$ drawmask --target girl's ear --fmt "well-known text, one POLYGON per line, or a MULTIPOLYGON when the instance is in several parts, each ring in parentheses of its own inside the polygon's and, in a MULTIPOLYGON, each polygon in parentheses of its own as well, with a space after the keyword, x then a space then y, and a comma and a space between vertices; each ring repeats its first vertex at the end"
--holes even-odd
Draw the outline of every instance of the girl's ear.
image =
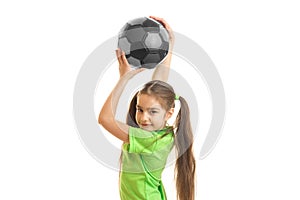
POLYGON ((174 108, 171 108, 170 110, 166 112, 165 120, 166 122, 169 118, 170 119, 174 112, 174 108))

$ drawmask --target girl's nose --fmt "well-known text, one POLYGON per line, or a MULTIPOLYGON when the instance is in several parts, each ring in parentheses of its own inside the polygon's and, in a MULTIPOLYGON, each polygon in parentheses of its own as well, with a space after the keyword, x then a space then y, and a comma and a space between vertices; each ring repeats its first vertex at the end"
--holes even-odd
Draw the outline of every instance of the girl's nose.
POLYGON ((141 116, 140 120, 144 122, 148 120, 149 118, 148 114, 145 112, 141 115, 141 116))

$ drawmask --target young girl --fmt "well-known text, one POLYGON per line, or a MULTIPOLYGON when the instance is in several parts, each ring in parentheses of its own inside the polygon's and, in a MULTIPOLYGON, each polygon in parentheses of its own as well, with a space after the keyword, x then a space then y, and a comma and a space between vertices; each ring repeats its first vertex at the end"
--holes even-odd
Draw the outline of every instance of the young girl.
MULTIPOLYGON (((175 169, 177 196, 178 200, 194 200, 194 191, 195 161, 192 150, 193 135, 189 117, 189 109, 187 103, 183 97, 178 97, 171 86, 165 82, 168 76, 171 58, 171 53, 169 53, 163 63, 156 67, 151 81, 145 84, 143 88, 135 94, 130 104, 126 123, 115 120, 115 114, 118 102, 124 88, 129 80, 135 75, 145 69, 131 70, 124 53, 119 48, 116 52, 119 64, 120 79, 104 104, 98 119, 99 123, 109 132, 124 142, 122 149, 121 161, 122 165, 120 175, 120 196, 122 200, 163 200, 167 199, 161 179, 161 175, 166 165, 167 157, 175 144, 177 155, 175 169), (174 111, 175 103, 179 99, 181 107, 173 126, 169 126, 167 123, 174 111)), ((171 28, 162 18, 152 17, 154 19, 161 22, 169 32, 171 43, 170 47, 172 50, 174 40, 171 28)))

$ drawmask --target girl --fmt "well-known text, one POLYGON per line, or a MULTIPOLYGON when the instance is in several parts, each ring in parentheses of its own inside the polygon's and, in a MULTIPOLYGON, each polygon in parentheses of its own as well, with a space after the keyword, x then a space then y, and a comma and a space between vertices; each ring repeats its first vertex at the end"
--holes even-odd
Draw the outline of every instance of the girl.
MULTIPOLYGON (((151 81, 145 84, 143 88, 135 94, 130 104, 126 123, 115 120, 115 114, 118 102, 124 88, 129 80, 135 75, 145 69, 131 70, 124 53, 119 48, 116 52, 119 64, 120 79, 104 104, 99 116, 98 121, 106 130, 124 142, 122 149, 121 161, 122 165, 120 175, 120 196, 122 200, 163 200, 167 199, 163 185, 161 181, 161 175, 166 164, 167 158, 175 144, 177 155, 175 169, 177 196, 178 200, 194 200, 194 191, 195 161, 192 150, 193 136, 189 116, 189 109, 187 104, 183 97, 176 96, 172 87, 164 81, 167 81, 171 58, 171 53, 169 53, 163 63, 156 67, 151 81), (166 123, 173 113, 176 99, 180 101, 181 108, 173 126, 170 126, 166 123)), ((171 49, 173 46, 173 36, 172 31, 167 23, 162 18, 152 17, 152 18, 161 22, 169 32, 171 43, 171 49)))

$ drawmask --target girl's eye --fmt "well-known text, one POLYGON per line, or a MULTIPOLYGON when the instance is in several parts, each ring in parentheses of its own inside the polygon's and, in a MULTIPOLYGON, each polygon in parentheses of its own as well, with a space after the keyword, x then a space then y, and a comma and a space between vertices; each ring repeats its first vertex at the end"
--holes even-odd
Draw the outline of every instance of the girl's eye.
POLYGON ((143 112, 143 110, 139 108, 137 108, 137 112, 143 112))
POLYGON ((150 111, 151 114, 156 114, 158 112, 156 111, 150 111))

